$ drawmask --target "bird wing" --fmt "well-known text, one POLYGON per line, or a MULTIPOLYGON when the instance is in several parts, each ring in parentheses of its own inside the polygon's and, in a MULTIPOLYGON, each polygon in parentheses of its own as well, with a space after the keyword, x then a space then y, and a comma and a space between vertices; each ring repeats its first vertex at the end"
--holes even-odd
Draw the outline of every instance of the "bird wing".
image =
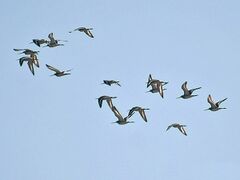
POLYGON ((140 111, 139 109, 139 113, 145 122, 147 122, 147 118, 146 117, 145 112, 142 108, 140 111))
POLYGON ((23 51, 27 49, 15 49, 15 48, 12 50, 17 51, 23 51))
POLYGON ((34 65, 36 65, 39 69, 39 63, 38 59, 34 59, 33 61, 34 65))
POLYGON ((51 33, 48 35, 48 39, 49 38, 51 42, 55 42, 55 40, 53 36, 53 33, 51 33))
POLYGON ((28 66, 33 75, 35 74, 34 71, 33 62, 29 60, 28 62, 28 66))
POLYGON ((60 73, 61 71, 47 64, 46 63, 47 68, 57 73, 60 73))
POLYGON ((168 126, 166 130, 167 132, 173 125, 172 124, 168 126))
POLYGON ((184 126, 180 126, 179 128, 178 126, 179 131, 186 136, 187 136, 187 134, 184 128, 182 127, 184 126))
POLYGON ((33 41, 33 43, 39 47, 40 47, 41 43, 40 44, 40 40, 36 39, 31 40, 33 41))
POLYGON ((113 106, 112 110, 115 116, 117 117, 119 121, 124 121, 123 117, 122 116, 115 106, 113 106))
POLYGON ((103 80, 104 84, 111 86, 111 84, 109 80, 103 80))
POLYGON ((108 104, 108 105, 110 108, 111 110, 113 107, 112 99, 110 98, 106 100, 108 104))
POLYGON ((120 83, 118 82, 120 81, 116 81, 116 84, 121 87, 120 83))
POLYGON ((157 85, 159 92, 159 93, 163 99, 164 96, 163 95, 163 87, 162 83, 158 82, 157 85))
POLYGON ((137 107, 134 107, 130 109, 128 115, 128 116, 132 116, 135 112, 137 107))
POLYGON ((185 81, 182 85, 181 87, 184 92, 184 95, 189 95, 190 94, 188 89, 187 86, 187 81, 185 81))
POLYGON ((149 75, 147 85, 148 88, 151 84, 152 78, 151 74, 150 73, 149 75))
POLYGON ((27 61, 32 60, 28 57, 23 57, 19 59, 19 63, 21 67, 22 66, 24 61, 27 61))
POLYGON ((210 104, 212 108, 216 108, 216 104, 215 103, 212 99, 211 95, 209 95, 207 99, 208 103, 210 104))
POLYGON ((91 33, 90 29, 87 29, 83 32, 85 32, 85 35, 86 33, 89 37, 94 38, 93 34, 91 33))
POLYGON ((102 96, 98 98, 98 102, 100 109, 102 107, 103 97, 104 96, 102 96))
POLYGON ((200 87, 196 88, 194 88, 189 90, 190 94, 194 93, 192 92, 194 91, 202 88, 200 87))
POLYGON ((228 99, 226 98, 224 99, 219 101, 215 104, 218 106, 223 102, 228 99))

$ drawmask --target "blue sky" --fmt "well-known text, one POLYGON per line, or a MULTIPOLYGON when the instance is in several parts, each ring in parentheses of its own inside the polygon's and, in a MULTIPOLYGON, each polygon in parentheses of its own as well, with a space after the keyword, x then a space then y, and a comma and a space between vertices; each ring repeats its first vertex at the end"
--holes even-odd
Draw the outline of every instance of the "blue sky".
POLYGON ((0 177, 4 180, 77 180, 81 179, 96 180, 130 180, 134 179, 143 180, 180 180, 210 180, 214 179, 223 180, 229 179, 236 180, 240 178, 238 171, 240 164, 239 123, 239 70, 240 14, 239 10, 240 2, 236 0, 210 0, 194 1, 188 0, 148 1, 138 0, 126 1, 95 0, 81 1, 74 0, 62 1, 35 1, 31 0, 17 1, 2 1, 0 8, 1 34, 1 75, 0 106, 1 110, 0 131, 0 177), (124 117, 132 106, 141 106, 151 108, 147 113, 148 123, 144 122, 137 113, 131 118, 136 123, 123 126, 110 123, 117 120, 105 102, 101 110, 98 106, 96 98, 103 95, 118 96, 113 102, 124 117), (39 51, 40 68, 35 70, 36 75, 32 76, 27 66, 20 67, 16 60, 21 57, 12 48, 29 48, 39 51), (157 94, 146 94, 146 82, 150 72, 154 78, 169 81, 164 100, 157 94), (69 40, 64 46, 55 48, 39 48, 33 44, 29 44, 33 38, 45 38, 52 31, 56 38, 69 40), (187 100, 175 99, 182 94, 181 85, 186 80, 190 88, 201 86, 197 97, 187 100), (214 100, 229 99, 222 104, 227 110, 215 112, 202 111, 210 106, 207 102, 208 94, 212 95, 214 100), (73 68, 71 76, 59 78, 49 76, 53 73, 46 68, 45 63, 61 69, 73 68), (81 26, 92 27, 95 38, 91 39, 79 32, 70 34, 67 32, 81 26), (175 129, 165 131, 168 125, 175 122, 186 124, 188 136, 184 136, 175 129), (122 87, 115 86, 109 87, 100 84, 104 78, 120 80, 122 87))

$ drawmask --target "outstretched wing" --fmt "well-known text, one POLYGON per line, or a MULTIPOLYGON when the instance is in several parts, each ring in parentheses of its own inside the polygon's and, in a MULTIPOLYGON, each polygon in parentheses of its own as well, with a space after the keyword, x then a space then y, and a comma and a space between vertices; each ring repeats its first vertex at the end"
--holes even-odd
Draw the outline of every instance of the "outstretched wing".
POLYGON ((151 74, 150 73, 149 75, 147 85, 148 88, 151 84, 152 78, 151 74))
POLYGON ((168 126, 166 130, 167 132, 173 125, 172 124, 168 126))
POLYGON ((216 105, 212 99, 211 95, 209 95, 207 99, 208 103, 210 104, 212 108, 216 108, 216 105))
POLYGON ((60 73, 61 71, 47 64, 46 63, 47 68, 57 73, 60 73))
POLYGON ((48 39, 49 38, 51 42, 55 42, 55 40, 53 36, 53 33, 51 33, 48 35, 48 39))
POLYGON ((32 61, 28 61, 28 66, 33 75, 35 74, 34 71, 33 62, 32 61))
POLYGON ((216 105, 218 106, 223 102, 228 99, 226 98, 222 100, 217 102, 216 105))
POLYGON ((114 114, 118 119, 118 120, 123 121, 124 120, 122 116, 115 106, 113 106, 112 110, 114 114))
POLYGON ((23 51, 27 49, 17 49, 15 48, 12 50, 17 51, 23 51))
POLYGON ((178 126, 179 131, 186 136, 187 136, 187 134, 184 128, 183 127, 183 126, 179 127, 178 126))
POLYGON ((112 99, 110 98, 106 100, 108 104, 108 106, 111 108, 109 109, 113 109, 113 106, 112 99))
POLYGON ((87 29, 84 31, 89 37, 94 38, 93 34, 91 33, 90 29, 87 29))
POLYGON ((144 110, 142 108, 139 112, 139 113, 145 122, 147 122, 147 118, 144 110))
POLYGON ((163 99, 164 96, 163 93, 163 87, 162 83, 158 82, 157 85, 159 92, 159 93, 163 99))
POLYGON ((99 97, 101 98, 98 98, 98 102, 100 109, 102 107, 103 97, 99 97))
POLYGON ((185 81, 182 85, 181 87, 184 92, 184 95, 189 95, 189 91, 187 87, 187 81, 185 81))

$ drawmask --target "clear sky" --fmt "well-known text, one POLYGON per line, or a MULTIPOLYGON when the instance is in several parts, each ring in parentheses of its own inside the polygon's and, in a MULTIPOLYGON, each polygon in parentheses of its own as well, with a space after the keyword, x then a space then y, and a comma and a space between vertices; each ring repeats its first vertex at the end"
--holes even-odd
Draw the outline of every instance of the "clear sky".
POLYGON ((0 2, 1 44, 0 107, 1 111, 0 128, 0 180, 148 180, 214 180, 239 180, 240 154, 239 108, 240 96, 239 90, 240 46, 240 2, 236 0, 203 0, 199 1, 185 0, 123 0, 119 1, 109 0, 63 0, 59 1, 9 0, 0 2), (105 102, 101 110, 98 106, 96 98, 103 95, 118 96, 113 102, 124 117, 132 106, 140 106, 150 108, 146 113, 148 120, 146 124, 137 113, 131 119, 136 123, 123 126, 111 124, 116 118, 105 102), (21 68, 16 60, 22 56, 13 51, 12 48, 28 48, 39 51, 40 68, 35 68, 35 77, 31 73, 25 63, 21 68), (150 72, 154 78, 169 81, 164 100, 157 94, 146 93, 146 82, 150 72), (57 39, 69 40, 63 47, 51 48, 40 48, 30 43, 33 38, 46 38, 51 31, 57 39), (200 96, 187 100, 175 99, 182 94, 181 85, 186 80, 190 88, 201 86, 203 88, 196 92, 200 96), (210 93, 214 100, 229 99, 221 105, 228 108, 217 112, 202 111, 209 107, 207 97, 210 93), (61 69, 73 69, 71 75, 60 78, 49 76, 53 73, 46 68, 45 63, 61 69), (168 125, 175 122, 187 125, 187 138, 175 129, 165 131, 168 125), (92 27, 95 38, 91 39, 81 32, 68 33, 67 32, 81 26, 92 27), (111 87, 100 85, 103 79, 119 79, 122 87, 115 86, 111 87))

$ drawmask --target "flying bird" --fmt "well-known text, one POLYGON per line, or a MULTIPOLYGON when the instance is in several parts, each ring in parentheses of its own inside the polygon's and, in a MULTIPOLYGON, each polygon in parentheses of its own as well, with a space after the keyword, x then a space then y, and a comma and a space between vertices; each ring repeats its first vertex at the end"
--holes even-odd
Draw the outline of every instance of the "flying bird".
POLYGON ((181 87, 184 93, 184 94, 177 98, 180 98, 186 99, 197 96, 199 95, 192 95, 192 93, 196 90, 201 89, 201 87, 196 88, 192 89, 189 90, 187 87, 187 81, 185 81, 182 85, 181 87))
POLYGON ((206 110, 217 111, 221 109, 227 109, 225 108, 221 108, 220 105, 220 104, 226 100, 228 99, 226 98, 215 103, 212 99, 211 95, 209 95, 207 99, 208 103, 212 106, 209 108, 204 110, 206 110))
POLYGON ((168 82, 162 81, 155 79, 153 79, 151 74, 150 73, 148 78, 147 85, 147 89, 149 86, 153 86, 153 85, 158 82, 162 83, 163 86, 167 84, 168 84, 168 82))
POLYGON ((68 75, 72 74, 67 72, 70 72, 72 69, 67 70, 63 71, 61 71, 47 64, 46 63, 46 67, 51 70, 55 72, 55 73, 50 76, 56 75, 55 76, 59 77, 67 75, 68 75))
POLYGON ((87 35, 92 38, 94 38, 93 33, 92 35, 91 30, 93 30, 93 28, 80 27, 73 30, 74 31, 69 31, 69 33, 71 33, 75 31, 78 31, 83 32, 87 35))
POLYGON ((32 54, 38 54, 39 51, 35 51, 28 49, 12 49, 15 51, 23 51, 19 54, 31 55, 32 54))
POLYGON ((186 136, 187 136, 187 134, 184 128, 185 127, 187 126, 185 125, 183 125, 176 123, 169 125, 167 129, 166 130, 167 132, 170 128, 174 127, 172 128, 178 128, 179 131, 186 136))
POLYGON ((36 67, 39 67, 39 63, 36 55, 35 54, 31 54, 30 57, 26 56, 19 59, 19 63, 21 67, 25 61, 26 62, 27 62, 29 68, 33 75, 35 75, 33 63, 36 67))
POLYGON ((112 111, 113 106, 112 99, 117 98, 117 97, 106 96, 102 96, 98 98, 96 99, 98 99, 98 103, 100 108, 102 107, 102 104, 104 100, 108 103, 108 105, 112 111))
POLYGON ((129 117, 129 115, 123 118, 122 116, 115 106, 113 106, 112 110, 114 114, 117 118, 118 120, 115 122, 112 123, 118 123, 120 125, 124 125, 130 123, 134 123, 134 121, 128 121, 128 119, 132 116, 130 115, 129 117))
POLYGON ((111 80, 103 80, 103 83, 101 84, 107 84, 105 85, 112 86, 110 85, 115 84, 121 87, 121 84, 120 86, 119 81, 111 80))
POLYGON ((50 40, 51 41, 47 41, 47 45, 43 47, 49 46, 47 47, 55 47, 60 46, 64 46, 64 44, 59 44, 59 41, 68 42, 65 40, 56 40, 53 35, 53 33, 50 33, 48 36, 48 37, 50 40))
POLYGON ((169 83, 167 82, 166 82, 155 79, 152 78, 151 74, 149 74, 147 85, 147 89, 150 85, 152 89, 146 92, 150 92, 154 93, 159 92, 160 96, 163 98, 164 96, 163 91, 167 89, 164 89, 163 86, 169 83))
POLYGON ((50 42, 44 39, 32 39, 32 42, 30 43, 33 43, 39 47, 41 47, 42 44, 47 44, 50 42))
POLYGON ((151 110, 148 108, 144 108, 137 106, 134 107, 129 110, 128 116, 132 116, 134 113, 135 112, 139 112, 139 113, 145 122, 147 122, 147 118, 145 112, 145 110, 151 110))

